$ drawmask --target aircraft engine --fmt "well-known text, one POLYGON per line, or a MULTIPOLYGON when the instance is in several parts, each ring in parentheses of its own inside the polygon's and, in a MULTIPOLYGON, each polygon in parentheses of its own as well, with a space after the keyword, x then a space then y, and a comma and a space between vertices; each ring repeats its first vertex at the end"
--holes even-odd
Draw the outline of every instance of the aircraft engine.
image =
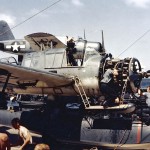
MULTIPOLYGON (((118 91, 120 96, 123 97, 126 92, 131 93, 133 93, 131 88, 130 85, 130 81, 129 79, 131 75, 140 75, 142 70, 141 67, 141 65, 138 59, 134 58, 124 58, 126 59, 111 58, 113 56, 110 54, 106 54, 106 58, 105 56, 101 61, 100 71, 100 75, 101 79, 103 75, 106 70, 110 68, 114 69, 114 68, 118 70, 119 75, 116 77, 115 81, 118 87, 118 91), (111 59, 107 59, 109 56, 110 58, 111 59)), ((138 79, 134 84, 136 84, 140 85, 141 80, 138 79)), ((142 75, 141 78, 142 80, 142 75)))
POLYGON ((118 87, 117 91, 119 92, 118 95, 123 99, 124 103, 131 103, 135 105, 135 109, 132 113, 132 119, 138 121, 144 122, 146 126, 147 125, 150 125, 150 107, 147 103, 147 99, 149 101, 147 96, 141 93, 140 95, 136 93, 133 92, 130 82, 131 82, 129 78, 133 75, 139 75, 140 78, 136 78, 138 79, 134 81, 135 86, 138 85, 140 86, 142 78, 149 76, 149 73, 142 72, 141 64, 140 63, 138 59, 134 58, 116 59, 109 57, 109 55, 107 54, 105 55, 108 55, 101 60, 100 71, 100 75, 99 75, 101 79, 106 70, 112 68, 113 70, 113 68, 117 69, 119 74, 116 79, 116 83, 118 87), (109 58, 111 59, 108 59, 109 58))

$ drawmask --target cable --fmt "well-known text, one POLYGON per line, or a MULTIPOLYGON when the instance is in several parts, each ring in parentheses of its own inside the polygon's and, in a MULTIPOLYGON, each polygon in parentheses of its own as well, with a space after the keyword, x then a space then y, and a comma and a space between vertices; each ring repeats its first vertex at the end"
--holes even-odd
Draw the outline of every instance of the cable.
POLYGON ((57 1, 43 9, 30 17, 23 21, 11 28, 7 30, 2 33, 0 33, 0 36, 8 32, 8 31, 12 30, 17 27, 26 22, 34 17, 38 15, 49 8, 53 6, 63 0, 59 0, 57 1))
POLYGON ((150 30, 150 29, 148 30, 141 36, 137 39, 131 44, 123 51, 117 56, 119 57, 121 55, 131 47, 136 43, 147 34, 150 30))
MULTIPOLYGON (((121 143, 116 146, 114 150, 117 150, 117 148, 123 146, 125 143, 126 145, 126 143, 129 138, 131 131, 130 129, 129 131, 127 137, 124 143, 121 144, 121 143)), ((126 134, 127 129, 125 132, 126 134)), ((124 133, 124 135, 125 135, 125 134, 124 133)), ((123 136, 123 138, 124 138, 124 137, 123 136)), ((123 142, 123 139, 122 140, 123 142)))
POLYGON ((124 133, 122 137, 117 145, 114 149, 114 150, 118 150, 116 149, 124 144, 121 144, 121 143, 123 140, 127 131, 127 130, 128 129, 124 130, 124 133))

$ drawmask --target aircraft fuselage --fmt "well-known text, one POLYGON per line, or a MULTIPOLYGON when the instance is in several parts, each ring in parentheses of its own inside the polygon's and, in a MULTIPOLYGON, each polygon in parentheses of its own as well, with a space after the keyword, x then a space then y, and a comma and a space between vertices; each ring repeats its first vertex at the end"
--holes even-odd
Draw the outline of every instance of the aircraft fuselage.
MULTIPOLYGON (((98 95, 100 94, 99 83, 99 73, 100 61, 103 57, 96 51, 95 52, 94 56, 93 56, 89 58, 85 61, 84 60, 83 65, 79 64, 83 60, 79 59, 75 60, 78 61, 79 66, 71 66, 67 64, 67 58, 66 49, 50 49, 50 50, 38 52, 30 53, 26 54, 24 57, 22 64, 23 67, 28 67, 48 72, 52 72, 57 74, 66 76, 67 77, 74 78, 75 76, 79 78, 81 81, 85 91, 86 91, 87 95, 98 95)), ((49 85, 45 82, 37 82, 36 86, 32 87, 28 86, 27 89, 15 89, 16 92, 26 94, 30 93, 35 94, 42 94, 40 93, 48 94, 52 94, 59 95, 57 94, 66 95, 77 95, 78 91, 74 85, 67 85, 64 87, 59 87, 51 88, 51 85, 49 85)))

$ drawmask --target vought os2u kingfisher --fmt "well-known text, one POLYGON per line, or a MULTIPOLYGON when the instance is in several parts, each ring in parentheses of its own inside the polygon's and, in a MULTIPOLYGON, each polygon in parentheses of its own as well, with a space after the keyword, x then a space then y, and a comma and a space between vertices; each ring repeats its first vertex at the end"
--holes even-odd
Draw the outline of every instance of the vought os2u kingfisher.
MULTIPOLYGON (((26 36, 24 40, 11 39, 0 41, 0 50, 6 52, 18 55, 18 61, 12 61, 12 59, 1 59, 0 64, 0 82, 3 83, 2 92, 7 92, 8 89, 12 89, 13 92, 20 94, 35 94, 52 95, 61 97, 63 102, 63 97, 68 96, 73 96, 80 97, 80 102, 79 102, 77 97, 77 103, 80 103, 80 107, 85 113, 83 114, 102 119, 108 114, 110 118, 106 121, 112 121, 112 117, 115 121, 124 118, 120 122, 123 128, 131 129, 133 116, 138 116, 139 120, 149 125, 149 117, 141 117, 143 114, 143 107, 149 109, 146 102, 140 101, 133 92, 130 76, 138 75, 142 78, 137 78, 133 84, 137 84, 140 85, 141 79, 144 78, 139 60, 135 58, 127 58, 121 59, 112 57, 112 54, 105 52, 103 33, 102 36, 102 43, 98 42, 92 42, 85 39, 79 39, 75 41, 72 39, 65 44, 53 35, 45 33, 35 33, 26 36), (101 105, 104 99, 107 100, 107 96, 101 90, 100 86, 103 76, 108 69, 114 69, 118 71, 118 75, 115 79, 115 86, 117 94, 119 98, 119 104, 116 106, 106 107, 106 108, 101 105), (126 94, 131 95, 128 100, 124 98, 126 94), (127 128, 122 124, 127 120, 127 128)), ((148 114, 150 113, 144 110, 144 113, 148 114)), ((145 74, 146 77, 149 74, 145 74)))
MULTIPOLYGON (((128 78, 132 74, 138 74, 138 72, 141 72, 141 66, 139 61, 135 58, 116 59, 111 56, 113 55, 105 53, 104 43, 103 39, 102 44, 99 42, 91 42, 84 39, 79 39, 74 42, 68 42, 68 45, 63 44, 61 41, 54 36, 50 34, 44 33, 35 33, 25 37, 26 40, 8 40, 0 42, 0 46, 2 51, 17 54, 21 65, 11 64, 13 63, 7 63, 3 58, 0 64, 1 76, 0 78, 1 82, 5 83, 3 90, 4 92, 6 87, 7 83, 13 88, 13 91, 19 94, 48 94, 66 96, 73 96, 78 95, 81 97, 81 101, 86 109, 101 109, 104 107, 96 106, 91 106, 90 99, 94 97, 99 97, 103 95, 100 88, 100 82, 103 78, 103 74, 109 69, 117 69, 119 73, 116 79, 116 84, 118 88, 118 93, 119 97, 123 99, 126 89, 131 89, 128 78)), ((132 111, 134 107, 133 105, 128 105, 128 109, 130 106, 132 111)), ((127 105, 122 104, 123 108, 125 109, 127 105)))

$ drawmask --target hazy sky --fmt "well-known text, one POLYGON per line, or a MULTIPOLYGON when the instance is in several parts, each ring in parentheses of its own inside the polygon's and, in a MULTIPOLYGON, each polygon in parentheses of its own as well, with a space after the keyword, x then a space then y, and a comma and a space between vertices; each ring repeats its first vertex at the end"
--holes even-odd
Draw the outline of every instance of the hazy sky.
MULTIPOLYGON (((127 57, 135 57, 139 59, 142 64, 146 67, 145 70, 150 69, 150 4, 150 0, 61 0, 60 2, 46 10, 41 13, 23 24, 15 28, 13 31, 15 38, 22 38, 26 35, 31 33, 40 32, 45 32, 53 34, 59 36, 63 36, 67 35, 75 37, 82 36, 83 38, 83 31, 85 28, 87 40, 94 41, 101 41, 101 30, 104 30, 105 45, 106 51, 112 53, 114 57, 118 57, 118 56, 122 58, 127 57), (125 52, 120 56, 119 56, 124 50, 125 52), (135 44, 133 43, 138 40, 135 44)), ((37 13, 48 6, 59 0, 1 0, 0 11, 0 20, 4 20, 8 22, 11 27, 13 27, 18 24, 37 13)))

